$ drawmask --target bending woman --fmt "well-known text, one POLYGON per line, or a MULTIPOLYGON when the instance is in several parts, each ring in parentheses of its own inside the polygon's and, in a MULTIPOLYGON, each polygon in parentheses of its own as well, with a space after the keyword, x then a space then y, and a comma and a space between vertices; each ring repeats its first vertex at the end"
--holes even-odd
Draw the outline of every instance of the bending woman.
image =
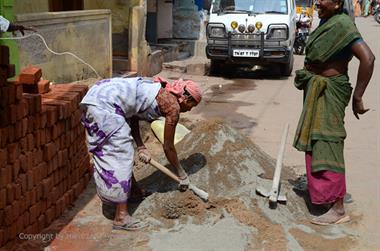
POLYGON ((347 73, 349 63, 353 56, 359 59, 360 63, 358 71, 358 76, 352 100, 352 107, 355 117, 359 120, 359 114, 363 114, 369 110, 364 108, 362 97, 373 73, 375 57, 367 45, 363 40, 355 25, 347 15, 343 13, 343 0, 318 0, 317 4, 318 12, 321 22, 319 26, 310 36, 306 48, 306 55, 304 65, 304 69, 296 71, 295 86, 299 89, 304 91, 304 104, 293 144, 295 148, 306 153, 306 167, 309 193, 313 204, 319 204, 331 206, 328 212, 312 219, 312 223, 323 225, 342 223, 350 219, 344 209, 343 200, 346 193, 345 172, 345 166, 343 154, 346 132, 344 126, 345 109, 349 102, 352 92, 352 88, 347 73))
POLYGON ((91 88, 81 102, 81 108, 83 112, 82 122, 86 130, 88 149, 92 153, 94 164, 94 177, 99 197, 104 201, 111 202, 117 205, 113 225, 114 229, 133 230, 140 229, 146 225, 128 215, 127 206, 128 200, 131 196, 131 188, 133 180, 133 169, 134 157, 133 138, 136 144, 140 160, 146 163, 150 162, 150 154, 144 145, 139 132, 139 120, 151 121, 165 115, 164 141, 163 148, 166 156, 170 163, 175 167, 175 171, 181 180, 180 189, 187 189, 189 181, 186 173, 179 163, 174 144, 174 135, 180 112, 189 111, 201 101, 201 92, 199 87, 195 82, 179 80, 171 84, 161 79, 156 82, 141 78, 113 78, 99 81, 91 88))

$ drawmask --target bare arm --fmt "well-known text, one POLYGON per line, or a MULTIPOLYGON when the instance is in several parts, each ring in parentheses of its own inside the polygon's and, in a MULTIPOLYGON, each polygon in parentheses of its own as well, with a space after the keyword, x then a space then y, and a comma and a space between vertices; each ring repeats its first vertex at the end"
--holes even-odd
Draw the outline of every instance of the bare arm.
POLYGON ((183 169, 180 165, 177 154, 174 144, 174 140, 175 132, 176 125, 168 124, 170 123, 165 122, 164 135, 164 143, 163 148, 166 156, 171 165, 172 165, 176 168, 177 176, 178 174, 180 178, 183 178, 187 176, 186 172, 183 169))
POLYGON ((131 132, 132 136, 135 141, 138 148, 140 147, 144 147, 144 144, 141 138, 139 126, 139 119, 136 117, 132 117, 131 120, 131 132))
POLYGON ((365 91, 371 78, 373 73, 375 57, 371 50, 365 42, 361 42, 353 45, 352 50, 354 56, 359 59, 360 63, 358 71, 357 83, 356 84, 353 95, 352 106, 353 112, 356 118, 359 119, 359 115, 357 114, 362 114, 366 113, 369 109, 365 109, 362 98, 365 91))

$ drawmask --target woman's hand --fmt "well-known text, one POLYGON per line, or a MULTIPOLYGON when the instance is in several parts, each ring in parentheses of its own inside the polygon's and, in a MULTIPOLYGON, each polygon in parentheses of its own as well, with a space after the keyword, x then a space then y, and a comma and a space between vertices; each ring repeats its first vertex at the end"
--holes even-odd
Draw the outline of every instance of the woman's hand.
POLYGON ((137 148, 138 151, 138 155, 140 160, 141 161, 146 164, 150 162, 151 158, 151 154, 150 153, 145 146, 141 146, 137 148))
POLYGON ((353 98, 352 102, 352 106, 353 112, 356 118, 359 119, 359 115, 357 114, 363 114, 369 111, 371 109, 365 109, 364 107, 363 100, 360 98, 353 98))

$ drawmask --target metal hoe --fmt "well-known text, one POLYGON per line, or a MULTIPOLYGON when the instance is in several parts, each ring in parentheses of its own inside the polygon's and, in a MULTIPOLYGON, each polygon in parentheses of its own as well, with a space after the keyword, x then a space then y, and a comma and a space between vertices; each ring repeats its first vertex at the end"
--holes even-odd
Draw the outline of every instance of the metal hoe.
POLYGON ((265 197, 269 197, 269 206, 273 209, 277 207, 277 202, 279 201, 286 202, 286 199, 287 200, 285 195, 280 194, 280 180, 284 154, 285 146, 286 141, 289 128, 289 124, 287 123, 284 128, 281 143, 276 162, 276 165, 274 174, 271 188, 270 190, 266 188, 261 187, 257 187, 255 192, 265 197))

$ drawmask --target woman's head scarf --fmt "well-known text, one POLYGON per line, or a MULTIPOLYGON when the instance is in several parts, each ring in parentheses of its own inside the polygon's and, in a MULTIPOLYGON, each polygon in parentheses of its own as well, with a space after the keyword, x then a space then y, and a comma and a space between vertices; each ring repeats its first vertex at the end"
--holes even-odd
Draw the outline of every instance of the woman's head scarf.
POLYGON ((202 97, 202 93, 200 88, 198 84, 193 81, 180 79, 176 80, 171 83, 167 80, 163 78, 158 76, 153 79, 156 82, 160 82, 166 90, 175 95, 180 102, 185 99, 185 91, 187 91, 198 104, 200 102, 202 97))

